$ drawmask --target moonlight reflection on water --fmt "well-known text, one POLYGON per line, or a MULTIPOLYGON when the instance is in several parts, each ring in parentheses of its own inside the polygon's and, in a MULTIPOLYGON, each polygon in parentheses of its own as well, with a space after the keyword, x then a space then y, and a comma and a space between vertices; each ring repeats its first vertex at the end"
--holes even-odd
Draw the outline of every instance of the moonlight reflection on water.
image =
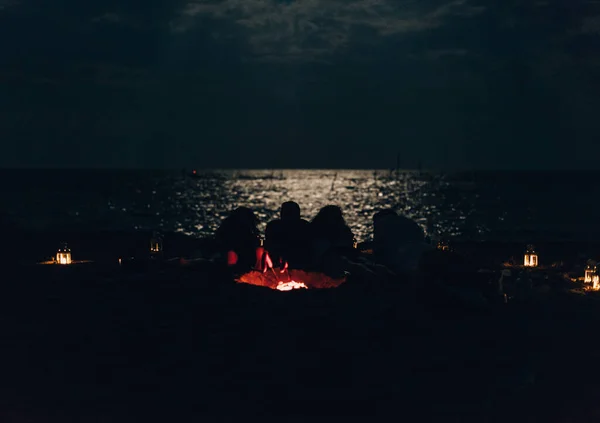
POLYGON ((324 205, 335 204, 342 207, 347 221, 359 241, 370 239, 373 213, 383 208, 390 207, 416 220, 430 235, 471 239, 503 239, 529 241, 536 236, 559 240, 585 239, 600 236, 600 225, 589 192, 595 192, 597 175, 578 172, 475 172, 448 174, 430 172, 353 170, 214 171, 209 173, 198 172, 196 177, 172 171, 57 170, 16 171, 3 170, 0 178, 1 212, 7 221, 33 229, 72 230, 149 230, 174 231, 200 237, 210 236, 234 207, 243 206, 251 207, 260 219, 262 231, 268 221, 278 216, 278 210, 282 202, 292 200, 300 203, 303 218, 310 220, 324 205))
MULTIPOLYGON (((178 201, 197 214, 197 218, 207 223, 201 227, 207 234, 214 231, 218 226, 222 217, 235 207, 242 206, 250 207, 255 211, 261 222, 261 231, 265 228, 267 222, 278 217, 279 208, 282 202, 291 200, 300 204, 303 218, 310 220, 315 216, 319 209, 329 204, 335 204, 341 206, 347 221, 359 239, 365 239, 370 235, 372 216, 378 210, 385 207, 395 207, 415 218, 426 228, 424 215, 420 215, 419 211, 423 210, 420 191, 425 184, 416 173, 403 173, 397 177, 388 171, 377 171, 294 170, 277 172, 253 171, 221 172, 226 178, 217 178, 213 175, 206 175, 206 179, 200 178, 191 178, 177 181, 178 201)), ((198 232, 190 227, 192 215, 176 223, 180 231, 193 234, 198 232)))

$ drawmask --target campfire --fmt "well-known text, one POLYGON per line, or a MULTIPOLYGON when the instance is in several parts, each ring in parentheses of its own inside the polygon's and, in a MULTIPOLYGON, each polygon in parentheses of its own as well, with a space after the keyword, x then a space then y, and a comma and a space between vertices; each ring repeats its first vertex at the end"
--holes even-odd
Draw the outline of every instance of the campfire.
POLYGON ((285 291, 291 291, 297 289, 319 289, 334 288, 339 286, 347 280, 344 278, 338 279, 332 278, 322 273, 316 272, 310 272, 294 269, 289 269, 287 262, 276 268, 268 254, 262 250, 257 252, 257 263, 255 268, 261 270, 253 270, 241 275, 236 282, 266 287, 276 290, 285 291))
POLYGON ((242 275, 238 278, 237 282, 266 287, 282 291, 290 291, 296 289, 319 289, 334 288, 339 286, 345 282, 345 278, 339 279, 331 278, 324 274, 316 272, 309 272, 293 269, 283 269, 273 268, 267 272, 253 270, 242 275))

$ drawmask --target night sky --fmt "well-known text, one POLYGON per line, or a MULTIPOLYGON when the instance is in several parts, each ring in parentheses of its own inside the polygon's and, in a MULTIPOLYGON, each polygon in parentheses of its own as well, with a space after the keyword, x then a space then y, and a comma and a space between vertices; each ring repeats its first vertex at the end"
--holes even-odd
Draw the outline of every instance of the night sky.
POLYGON ((394 168, 398 152, 403 167, 415 167, 421 158, 424 167, 463 169, 594 169, 600 156, 600 0, 442 0, 211 0, 201 1, 157 0, 0 0, 0 167, 271 168, 394 168))

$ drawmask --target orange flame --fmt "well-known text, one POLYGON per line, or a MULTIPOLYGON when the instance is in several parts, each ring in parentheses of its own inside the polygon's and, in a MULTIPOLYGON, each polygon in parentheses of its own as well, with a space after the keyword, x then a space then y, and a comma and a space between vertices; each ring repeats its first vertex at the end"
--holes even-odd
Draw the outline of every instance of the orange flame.
POLYGON ((262 264, 265 251, 264 247, 261 246, 256 248, 256 258, 255 269, 257 270, 261 270, 263 269, 262 264))
POLYGON ((265 263, 263 269, 263 273, 266 273, 268 269, 273 269, 273 263, 268 252, 265 252, 265 263))

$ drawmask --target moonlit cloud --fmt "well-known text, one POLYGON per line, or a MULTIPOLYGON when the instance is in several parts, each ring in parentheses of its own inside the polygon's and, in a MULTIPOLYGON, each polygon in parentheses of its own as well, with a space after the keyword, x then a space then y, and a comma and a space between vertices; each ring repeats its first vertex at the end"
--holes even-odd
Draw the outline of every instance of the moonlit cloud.
POLYGON ((148 166, 191 163, 195 166, 274 166, 386 166, 400 148, 408 165, 429 156, 433 166, 446 163, 445 142, 457 145, 451 155, 457 167, 531 166, 532 154, 545 166, 563 166, 565 152, 557 146, 565 139, 589 155, 572 154, 567 162, 587 167, 600 152, 597 141, 600 94, 598 88, 600 15, 599 0, 533 0, 529 1, 475 0, 60 0, 0 0, 0 39, 5 40, 0 61, 0 107, 10 112, 0 116, 1 135, 14 150, 0 156, 0 163, 39 165, 73 162, 114 165, 117 156, 123 165, 148 166), (50 147, 56 141, 68 146, 52 156, 50 147), (531 139, 544 140, 544 159, 531 139), (287 145, 299 146, 283 153, 287 145), (148 142, 156 148, 141 148, 148 142))
POLYGON ((403 2, 388 0, 310 0, 283 2, 272 0, 237 0, 203 1, 198 0, 186 4, 181 10, 178 17, 171 22, 173 32, 184 33, 208 18, 232 21, 242 30, 253 50, 254 58, 266 57, 284 59, 314 60, 348 47, 353 33, 359 30, 367 30, 381 37, 387 37, 398 34, 425 31, 442 26, 448 17, 471 17, 483 12, 484 7, 471 5, 467 0, 455 0, 439 5, 427 7, 415 2, 403 2))

